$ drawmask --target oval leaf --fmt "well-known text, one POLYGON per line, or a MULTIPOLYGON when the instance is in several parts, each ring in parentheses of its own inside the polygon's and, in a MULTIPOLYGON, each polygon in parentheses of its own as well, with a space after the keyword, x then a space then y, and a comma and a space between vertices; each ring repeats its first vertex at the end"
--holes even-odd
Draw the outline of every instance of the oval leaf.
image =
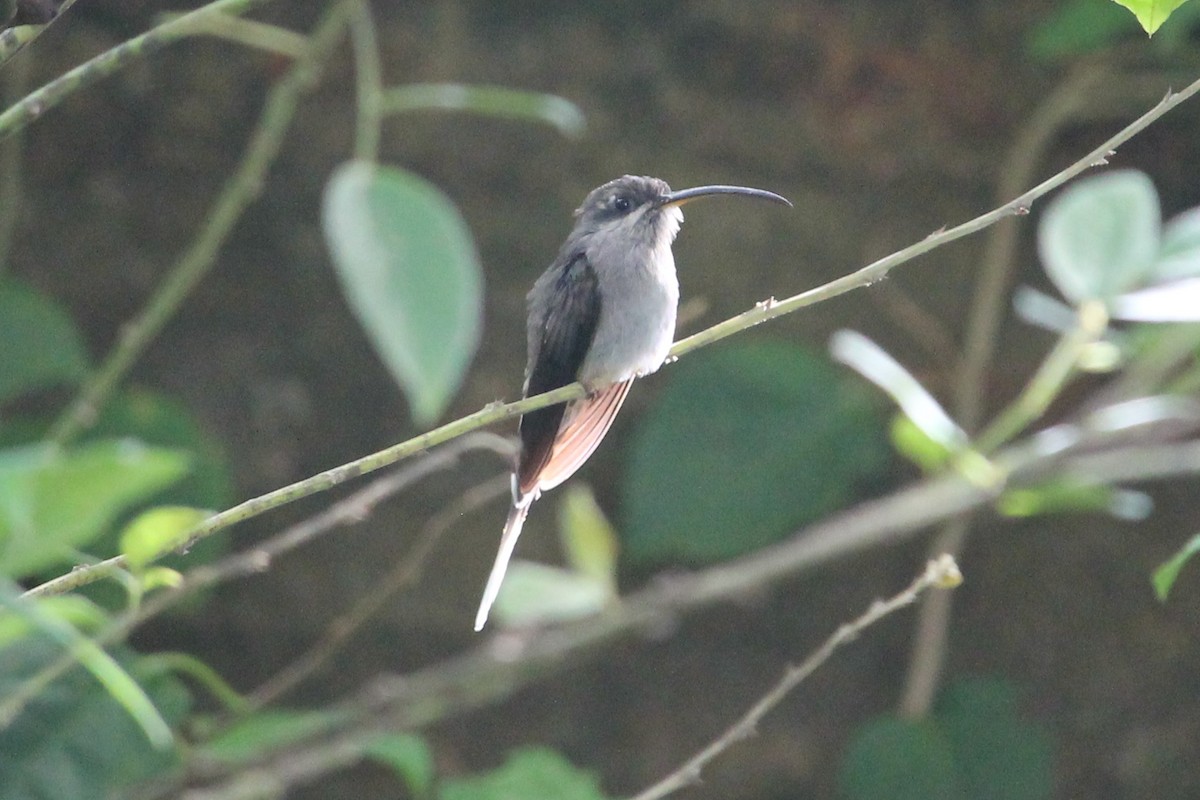
POLYGON ((597 579, 591 575, 518 559, 512 563, 495 604, 494 615, 504 627, 519 627, 578 619, 597 613, 615 599, 614 589, 609 581, 597 579))
POLYGON ((87 358, 80 336, 68 314, 53 302, 30 288, 10 279, 0 280, 0 404, 26 392, 77 381, 87 369, 87 358))
POLYGON ((1153 185, 1144 173, 1124 169, 1078 181, 1055 198, 1042 217, 1038 233, 1039 254, 1048 275, 1065 297, 1076 303, 1088 299, 1108 300, 1134 286, 1141 284, 1151 271, 1159 248, 1161 220, 1158 197, 1153 185))
POLYGON ((1135 15, 1139 23, 1148 34, 1154 34, 1172 13, 1187 0, 1114 0, 1117 4, 1126 8, 1135 15))
POLYGON ((623 482, 626 521, 622 528, 625 551, 634 562, 655 564, 670 560, 703 563, 735 556, 783 538, 800 526, 852 501, 859 486, 882 474, 889 456, 884 424, 861 386, 823 360, 793 346, 758 341, 702 352, 673 369, 669 385, 637 434, 623 482))
POLYGON ((133 440, 96 441, 65 452, 49 446, 31 446, 0 451, 0 574, 19 577, 73 558, 74 550, 101 535, 122 511, 149 497, 184 476, 189 464, 186 455, 176 451, 147 447, 133 440))
POLYGON ((1178 215, 1167 222, 1163 229, 1162 246, 1152 272, 1150 283, 1157 284, 1200 275, 1200 206, 1178 215))
POLYGON ((478 343, 482 314, 482 276, 470 231, 451 201, 437 188, 411 173, 358 160, 338 167, 326 187, 323 206, 323 227, 345 295, 383 361, 407 395, 416 424, 427 427, 441 415, 459 385, 478 343))
POLYGON ((585 484, 575 483, 565 488, 563 498, 559 507, 559 532, 567 562, 573 570, 611 588, 612 595, 617 594, 616 572, 619 541, 616 532, 596 500, 591 488, 585 484))
POLYGON ((185 544, 189 535, 194 528, 214 512, 183 506, 163 506, 146 510, 127 525, 120 536, 120 547, 130 566, 137 569, 185 544))

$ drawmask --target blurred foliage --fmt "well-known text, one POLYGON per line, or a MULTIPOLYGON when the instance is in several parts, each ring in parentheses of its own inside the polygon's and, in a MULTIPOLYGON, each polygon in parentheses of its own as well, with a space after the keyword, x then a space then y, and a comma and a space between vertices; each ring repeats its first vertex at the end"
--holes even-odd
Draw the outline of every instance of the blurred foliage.
POLYGON ((1160 600, 1165 601, 1174 585, 1183 567, 1200 549, 1200 534, 1196 534, 1181 547, 1174 556, 1157 568, 1154 573, 1152 580, 1155 591, 1160 600))
POLYGON ((340 167, 329 180, 324 197, 323 228, 346 296, 381 359, 408 396, 415 424, 427 428, 440 417, 456 392, 478 344, 482 321, 482 273, 470 231, 454 204, 435 186, 404 170, 356 160, 340 167))
POLYGON ((74 385, 82 378, 88 367, 88 359, 79 334, 67 311, 57 303, 12 278, 0 279, 0 406, 26 394, 61 385, 74 385))
POLYGON ((110 528, 120 513, 149 497, 183 476, 188 468, 187 455, 177 451, 148 447, 132 440, 100 440, 65 451, 49 445, 32 445, 0 451, 0 574, 18 578, 74 559, 75 548, 86 546, 110 528))
POLYGON ((889 461, 885 424, 863 387, 822 359, 787 343, 760 341, 722 345, 693 355, 671 371, 668 385, 637 431, 623 481, 625 553, 632 563, 645 566, 672 560, 700 564, 733 557, 783 538, 801 525, 850 503, 870 481, 882 479, 889 461))
MULTIPOLYGON (((1082 56, 1102 50, 1126 39, 1144 39, 1145 28, 1138 17, 1116 0, 1066 0, 1047 5, 1046 16, 1040 24, 1031 29, 1026 38, 1026 49, 1033 58, 1048 61, 1061 61, 1082 56)), ((1178 5, 1178 0, 1167 1, 1178 6, 1168 19, 1155 30, 1152 45, 1160 54, 1174 54, 1190 46, 1189 39, 1200 21, 1200 4, 1194 2, 1178 5)))
POLYGON ((841 765, 840 786, 842 795, 849 800, 1047 800, 1053 793, 1052 741, 1043 727, 1020 718, 1015 687, 1001 680, 968 679, 949 684, 932 716, 917 721, 884 715, 869 722, 858 731, 841 765))
MULTIPOLYGON (((179 764, 178 749, 155 750, 144 733, 112 695, 87 672, 75 668, 40 689, 21 714, 0 730, 0 798, 7 800, 33 800, 38 797, 59 800, 90 800, 121 795, 121 790, 179 764)), ((168 723, 179 724, 190 709, 191 697, 185 687, 172 675, 153 669, 139 656, 123 646, 112 646, 108 650, 139 683, 168 723)), ((0 647, 0 697, 12 697, 30 679, 63 654, 62 647, 39 633, 0 647)))
POLYGON ((441 784, 438 794, 439 800, 525 800, 532 797, 541 800, 603 800, 604 796, 593 773, 578 769, 554 751, 541 748, 522 748, 513 751, 503 766, 491 772, 480 775, 446 780, 441 784))

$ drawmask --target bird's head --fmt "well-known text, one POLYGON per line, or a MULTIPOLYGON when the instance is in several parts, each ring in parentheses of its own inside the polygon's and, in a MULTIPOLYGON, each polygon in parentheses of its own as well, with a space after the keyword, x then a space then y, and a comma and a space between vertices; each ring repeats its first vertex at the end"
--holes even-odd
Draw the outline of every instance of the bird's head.
POLYGON ((666 182, 658 178, 626 175, 603 184, 590 192, 575 213, 576 221, 573 238, 598 236, 609 240, 616 238, 625 239, 630 247, 642 246, 669 245, 678 231, 683 219, 681 206, 696 199, 721 194, 733 194, 760 198, 791 206, 790 202, 778 194, 755 188, 721 185, 702 186, 673 192, 666 182))

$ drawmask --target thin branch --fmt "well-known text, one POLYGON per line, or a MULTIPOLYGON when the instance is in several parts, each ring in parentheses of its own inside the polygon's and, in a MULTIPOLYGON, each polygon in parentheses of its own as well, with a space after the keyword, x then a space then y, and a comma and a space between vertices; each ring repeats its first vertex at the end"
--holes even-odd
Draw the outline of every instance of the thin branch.
MULTIPOLYGON (((766 321, 879 281, 893 268, 933 249, 987 227, 1004 218, 1027 213, 1032 203, 1075 176, 1108 159, 1117 147, 1200 90, 1199 79, 1180 92, 1170 93, 1154 107, 1078 161, 1003 206, 879 260, 851 274, 782 301, 767 300, 744 312, 674 344, 668 361, 766 321)), ((409 440, 252 499, 208 518, 191 532, 186 546, 227 527, 378 469, 466 433, 541 408, 585 396, 582 384, 574 383, 552 391, 507 404, 495 404, 409 440)), ((43 595, 73 590, 121 569, 125 562, 120 556, 77 569, 33 588, 26 594, 43 595)))
POLYGON ((669 775, 636 795, 632 800, 657 800, 700 781, 702 770, 715 758, 736 743, 751 736, 755 732, 760 721, 792 691, 827 661, 842 646, 854 640, 867 628, 891 614, 915 602, 921 594, 930 588, 951 589, 961 584, 962 577, 953 558, 945 555, 928 563, 924 571, 903 591, 887 600, 877 600, 859 617, 841 626, 817 649, 800 664, 787 669, 778 683, 751 706, 737 722, 669 775))
POLYGON ((164 23, 97 56, 38 89, 0 114, 0 140, 29 124, 71 95, 118 71, 138 58, 144 58, 168 45, 193 34, 196 22, 206 16, 216 14, 241 14, 266 0, 215 0, 214 2, 164 23))
MULTIPOLYGON (((73 402, 54 423, 47 436, 50 440, 61 444, 71 442, 93 420, 119 383, 215 262, 221 248, 246 209, 262 192, 266 174, 278 153, 301 96, 315 84, 319 68, 336 44, 342 32, 345 4, 339 4, 320 22, 311 35, 305 54, 273 88, 239 166, 226 183, 194 240, 139 315, 124 326, 117 344, 94 374, 88 379, 73 402)), ((180 25, 199 12, 193 12, 170 24, 180 25)))

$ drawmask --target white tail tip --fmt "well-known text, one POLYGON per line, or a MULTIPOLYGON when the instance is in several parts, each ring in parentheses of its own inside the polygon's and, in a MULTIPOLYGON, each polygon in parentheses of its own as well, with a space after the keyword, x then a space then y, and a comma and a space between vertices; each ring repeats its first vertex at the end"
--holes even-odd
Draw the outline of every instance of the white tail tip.
POLYGON ((519 507, 515 505, 510 512, 504 528, 498 552, 486 584, 474 624, 474 630, 479 633, 487 622, 489 613, 498 595, 512 555, 528 511, 528 504, 519 507))

